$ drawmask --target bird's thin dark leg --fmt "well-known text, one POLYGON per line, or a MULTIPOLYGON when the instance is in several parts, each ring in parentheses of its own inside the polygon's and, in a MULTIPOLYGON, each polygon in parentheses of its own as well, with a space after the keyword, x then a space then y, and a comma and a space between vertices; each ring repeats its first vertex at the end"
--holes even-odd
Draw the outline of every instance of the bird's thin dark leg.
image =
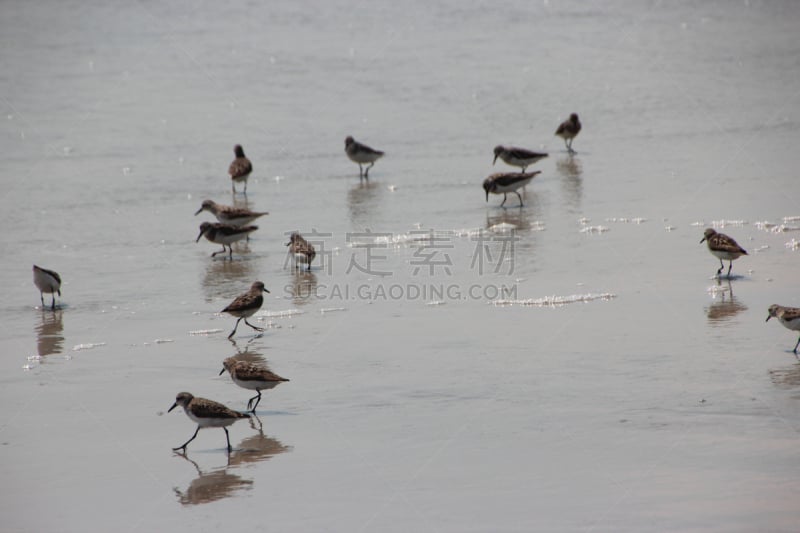
POLYGON ((234 180, 233 180, 231 180, 232 188, 232 194, 236 195, 235 182, 234 180))
POLYGON ((223 249, 220 251, 215 252, 211 254, 211 257, 215 257, 217 254, 221 253, 225 253, 226 249, 224 243, 223 245, 223 249))
POLYGON ((247 185, 248 181, 246 177, 244 187, 244 193, 246 196, 247 190, 247 185))
POLYGON ((55 311, 55 293, 52 293, 51 310, 55 311))
POLYGON ((721 258, 720 261, 721 265, 717 272, 717 276, 719 276, 724 268, 724 264, 721 258))
POLYGON ((507 193, 504 193, 504 199, 500 206, 502 207, 505 203, 507 198, 507 193))
POLYGON ((729 267, 727 276, 730 280, 732 265, 732 261, 733 260, 729 261, 729 267))
POLYGON ((245 317, 244 319, 245 323, 249 326, 255 330, 260 331, 264 331, 264 328, 259 328, 261 327, 254 326, 247 321, 245 317))
POLYGON ((359 163, 359 173, 360 179, 363 179, 363 168, 361 163, 359 163))
POLYGON ((521 196, 517 191, 513 191, 518 197, 520 202, 520 206, 523 206, 523 202, 521 196))
POLYGON ((798 341, 795 346, 793 350, 793 352, 796 356, 798 353, 798 351, 797 350, 800 345, 800 338, 798 338, 798 341))
POLYGON ((248 409, 250 412, 255 413, 256 408, 259 403, 261 399, 261 392, 262 391, 258 390, 257 395, 250 399, 249 400, 247 405, 248 409), (253 403, 254 401, 255 399, 255 403, 253 403), (252 408, 251 410, 251 406, 252 404, 252 408))
POLYGON ((40 292, 40 297, 42 308, 44 308, 43 292, 40 292))
POLYGON ((241 316, 237 321, 233 330, 230 334, 229 333, 228 339, 231 339, 236 332, 238 327, 239 322, 243 319, 242 318, 241 316))
POLYGON ((370 167, 371 169, 373 165, 374 167, 374 162, 373 162, 366 168, 365 175, 365 179, 369 180, 368 179, 368 174, 370 167))
POLYGON ((229 434, 227 428, 223 427, 224 432, 225 430, 227 445, 227 449, 229 453, 232 451, 232 447, 230 443, 229 436, 229 434))
POLYGON ((228 245, 229 255, 229 259, 232 260, 232 244, 230 244, 228 245))
POLYGON ((173 451, 181 450, 182 448, 185 452, 187 446, 197 435, 199 431, 200 427, 200 425, 198 425, 196 430, 193 436, 182 445, 173 449, 173 451))

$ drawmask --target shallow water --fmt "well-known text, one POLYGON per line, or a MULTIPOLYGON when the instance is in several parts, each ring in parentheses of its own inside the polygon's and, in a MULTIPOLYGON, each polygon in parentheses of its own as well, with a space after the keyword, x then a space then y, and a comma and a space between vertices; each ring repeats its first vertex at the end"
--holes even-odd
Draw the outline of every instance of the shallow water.
POLYGON ((791 352, 797 336, 766 317, 770 303, 798 306, 798 187, 793 162, 800 134, 798 5, 787 3, 513 3, 324 3, 248 5, 64 2, 5 3, 0 18, 0 143, 6 156, 0 171, 5 228, 0 273, 7 294, 0 309, 2 478, 7 482, 0 513, 8 531, 242 530, 266 524, 283 531, 795 531, 798 518, 800 364, 791 352), (222 360, 233 355, 264 364, 291 381, 264 393, 257 419, 230 427, 234 451, 228 458, 222 430, 203 429, 183 457, 169 451, 189 438, 195 427, 181 411, 165 412, 182 389, 242 410, 251 394, 219 374, 222 360), (236 245, 233 260, 208 257, 219 246, 194 238, 208 213, 192 216, 205 198, 269 211, 248 243, 236 245), (500 142, 549 152, 518 208, 516 196, 484 198, 481 182, 489 173, 513 170, 491 157, 500 142), (259 336, 242 323, 233 344, 225 339, 236 320, 217 313, 258 278, 272 291, 252 322, 267 329, 259 336), (719 262, 699 243, 704 228, 713 224, 751 252, 733 263, 733 279, 713 279, 719 262), (64 282, 57 311, 40 308, 30 269, 34 263, 60 272, 64 282), (386 152, 364 184, 343 150, 347 134, 386 152), (295 229, 317 243, 318 259, 311 272, 293 272, 284 245, 295 229), (255 165, 246 196, 232 198, 226 169, 239 142, 255 165), (585 124, 571 157, 553 131, 574 110, 585 124))

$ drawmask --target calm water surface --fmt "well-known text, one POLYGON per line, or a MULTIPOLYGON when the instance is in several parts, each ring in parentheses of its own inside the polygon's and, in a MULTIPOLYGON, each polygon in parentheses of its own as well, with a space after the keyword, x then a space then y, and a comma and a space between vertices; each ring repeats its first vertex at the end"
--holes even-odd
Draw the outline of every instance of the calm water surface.
POLYGON ((3 231, 0 383, 0 472, 6 484, 0 510, 7 531, 239 531, 267 524, 280 531, 795 531, 800 517, 794 497, 800 490, 800 365, 790 350, 797 336, 766 318, 770 303, 800 306, 797 158, 800 99, 800 6, 791 2, 582 3, 578 2, 313 3, 295 4, 8 2, 0 6, 0 130, 3 231), (230 428, 234 453, 225 455, 223 431, 202 430, 184 457, 170 452, 195 430, 181 411, 165 412, 182 389, 242 410, 251 394, 220 373, 222 360, 233 355, 266 365, 291 381, 265 393, 256 419, 230 428), (236 246, 233 260, 208 257, 219 246, 194 239, 207 213, 192 216, 205 198, 267 211, 249 242, 236 246), (489 173, 512 170, 491 157, 501 142, 549 152, 518 208, 515 196, 485 200, 480 184, 489 173), (217 313, 258 278, 272 291, 254 321, 267 329, 259 336, 242 324, 233 343, 225 339, 235 320, 217 313), (733 279, 713 280, 718 263, 698 241, 712 224, 736 239, 750 254, 734 262, 733 279), (59 271, 64 281, 59 310, 40 309, 30 269, 33 263, 59 271), (317 241, 320 260, 309 273, 292 271, 283 246, 294 229, 317 241), (346 135, 388 152, 360 185, 357 167, 343 155, 346 135), (239 142, 255 165, 246 197, 232 197, 226 171, 239 142), (553 131, 573 111, 585 125, 571 157, 553 131))

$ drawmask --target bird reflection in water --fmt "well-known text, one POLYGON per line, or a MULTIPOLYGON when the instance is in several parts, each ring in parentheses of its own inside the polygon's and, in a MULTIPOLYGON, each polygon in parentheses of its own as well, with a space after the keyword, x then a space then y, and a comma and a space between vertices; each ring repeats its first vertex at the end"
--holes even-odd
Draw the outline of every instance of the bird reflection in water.
POLYGON ((287 285, 287 292, 292 295, 293 302, 297 305, 301 305, 309 303, 316 299, 318 282, 317 277, 313 272, 307 271, 297 271, 292 273, 291 283, 287 285))
POLYGON ((191 459, 184 453, 175 452, 176 455, 183 458, 194 466, 198 475, 185 490, 181 490, 177 487, 172 488, 182 505, 194 505, 208 503, 227 498, 244 489, 251 489, 254 480, 244 479, 240 476, 228 472, 228 466, 204 472, 196 462, 191 459))
POLYGON ((537 220, 531 220, 534 218, 534 212, 530 210, 510 208, 501 212, 495 212, 491 213, 487 211, 486 222, 486 229, 496 234, 503 234, 513 232, 528 232, 532 230, 539 231, 543 229, 543 224, 537 220))
POLYGON ((229 466, 240 466, 249 463, 253 463, 269 459, 274 456, 291 451, 293 447, 282 444, 282 442, 275 438, 267 436, 263 433, 263 425, 260 419, 256 414, 251 415, 250 424, 253 429, 258 432, 254 435, 243 439, 235 450, 230 456, 229 461, 229 466))
POLYGON ((249 464, 267 460, 274 456, 291 451, 292 447, 283 444, 277 439, 263 435, 263 424, 257 416, 252 416, 250 420, 251 426, 258 434, 243 439, 228 457, 226 466, 205 471, 185 453, 174 453, 192 464, 196 469, 198 476, 190 482, 189 486, 184 490, 174 487, 174 491, 182 505, 194 505, 208 503, 234 496, 239 492, 251 489, 254 481, 250 479, 245 479, 229 471, 249 464))
MULTIPOLYGON (((249 287, 256 275, 255 270, 257 266, 256 262, 248 258, 235 259, 231 261, 209 261, 206 267, 206 271, 202 283, 203 289, 205 294, 206 302, 211 302, 218 299, 229 299, 242 292, 244 286, 249 287)), ((241 243, 242 246, 247 246, 241 243)))
POLYGON ((256 348, 260 347, 263 338, 257 337, 253 337, 241 346, 234 338, 228 339, 237 351, 237 353, 232 356, 239 360, 245 361, 259 365, 266 366, 266 358, 256 348))
POLYGON ((64 337, 63 334, 63 325, 62 310, 58 309, 52 311, 43 309, 41 315, 39 323, 35 327, 37 338, 37 352, 39 356, 45 356, 62 353, 63 348, 64 337))
MULTIPOLYGON (((770 370, 769 373, 773 384, 782 389, 789 390, 800 389, 800 363, 797 363, 791 366, 779 369, 770 370)), ((795 399, 800 399, 796 394, 795 399)))
POLYGON ((380 186, 374 182, 362 181, 348 191, 348 205, 351 223, 356 227, 370 227, 374 221, 371 215, 377 208, 378 191, 380 190, 380 186))
POLYGON ((721 326, 725 325, 733 319, 739 313, 747 309, 747 306, 739 302, 737 298, 733 295, 731 281, 727 280, 724 286, 721 279, 717 279, 717 286, 712 289, 713 296, 715 301, 706 308, 706 312, 709 324, 713 326, 721 326))
POLYGON ((568 155, 556 161, 556 170, 563 178, 561 181, 565 196, 566 205, 574 209, 581 209, 582 197, 582 164, 581 160, 573 155, 568 155))

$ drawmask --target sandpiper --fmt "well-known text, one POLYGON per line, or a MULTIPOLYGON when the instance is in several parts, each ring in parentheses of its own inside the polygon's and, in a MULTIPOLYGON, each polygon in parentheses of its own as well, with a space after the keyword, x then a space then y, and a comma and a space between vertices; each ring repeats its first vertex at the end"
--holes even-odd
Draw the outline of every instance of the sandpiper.
MULTIPOLYGON (((783 326, 790 330, 796 331, 800 331, 800 308, 788 307, 775 304, 769 307, 767 321, 768 321, 773 317, 777 318, 783 326)), ((798 354, 798 346, 800 346, 800 337, 792 352, 796 355, 798 354)))
POLYGON ((58 293, 59 297, 61 296, 60 290, 61 282, 61 278, 59 274, 54 271, 42 268, 36 265, 33 265, 33 279, 36 286, 40 291, 40 297, 43 308, 44 304, 43 293, 49 293, 52 295, 51 310, 55 310, 55 293, 58 293))
POLYGON ((193 436, 181 446, 173 448, 174 451, 185 450, 188 444, 194 439, 201 428, 212 427, 221 427, 225 432, 228 452, 232 451, 227 428, 239 419, 250 418, 250 415, 232 410, 220 403, 210 400, 194 396, 187 392, 181 392, 176 396, 175 403, 168 409, 170 413, 176 406, 181 406, 189 418, 198 424, 197 428, 193 436))
POLYGON ((734 239, 724 234, 716 232, 713 228, 707 228, 704 232, 704 236, 700 243, 706 241, 710 253, 719 259, 721 266, 715 275, 719 276, 724 268, 723 260, 729 260, 728 279, 730 276, 732 265, 732 261, 743 255, 749 255, 746 251, 738 245, 734 239))
POLYGON ((258 331, 263 331, 263 328, 254 326, 247 321, 247 318, 253 315, 261 308, 263 301, 263 292, 269 292, 261 281, 255 281, 247 292, 240 295, 236 298, 224 309, 220 312, 225 312, 239 318, 233 330, 229 335, 228 339, 232 338, 237 330, 239 322, 243 319, 248 326, 258 331))
POLYGON ((204 235, 208 241, 224 246, 222 250, 212 253, 211 258, 220 253, 225 253, 227 245, 229 253, 229 258, 232 258, 232 243, 239 241, 248 237, 250 233, 258 229, 256 225, 239 227, 231 225, 219 223, 203 222, 200 226, 200 232, 196 240, 197 243, 204 235))
POLYGON ((348 136, 345 141, 345 150, 348 158, 354 162, 359 164, 360 178, 364 178, 368 180, 368 172, 375 162, 384 155, 383 151, 376 150, 368 146, 354 140, 352 136, 348 136), (364 172, 362 164, 370 163, 364 172))
POLYGON ((293 255, 296 270, 299 264, 303 263, 307 264, 307 268, 310 272, 311 267, 311 263, 316 254, 314 246, 303 238, 299 232, 293 232, 290 237, 290 241, 285 245, 289 247, 289 253, 293 255))
POLYGON ((230 164, 228 172, 232 181, 232 190, 235 195, 236 192, 235 183, 238 182, 244 181, 244 194, 246 194, 247 188, 247 180, 253 169, 251 162, 245 155, 242 146, 237 144, 234 148, 235 158, 230 164))
POLYGON ((582 126, 576 113, 572 113, 568 119, 560 124, 555 133, 555 135, 563 138, 566 146, 569 153, 576 153, 572 148, 572 140, 578 135, 581 130, 582 126))
POLYGON ((235 384, 245 389, 257 391, 257 395, 249 399, 247 408, 250 412, 255 413, 256 408, 261 399, 261 391, 271 389, 283 382, 290 381, 278 375, 263 367, 259 366, 247 361, 239 360, 233 357, 229 357, 223 361, 223 368, 218 375, 222 375, 227 370, 235 384))
POLYGON ((520 207, 523 206, 522 198, 516 190, 526 185, 537 175, 542 171, 534 171, 530 173, 495 173, 486 178, 483 183, 483 187, 486 193, 486 199, 488 203, 489 193, 498 194, 504 194, 504 199, 500 206, 502 207, 506 202, 508 192, 514 192, 518 196, 520 203, 520 207))
POLYGON ((498 157, 508 164, 514 166, 521 167, 523 174, 527 167, 548 156, 546 153, 540 153, 521 148, 498 145, 494 149, 495 156, 493 162, 494 166, 498 157))
POLYGON ((220 223, 226 224, 237 227, 243 226, 251 222, 264 215, 268 215, 268 212, 260 212, 252 211, 246 208, 237 207, 219 204, 211 200, 204 200, 200 208, 196 211, 195 216, 199 214, 203 211, 207 211, 213 214, 220 223))

